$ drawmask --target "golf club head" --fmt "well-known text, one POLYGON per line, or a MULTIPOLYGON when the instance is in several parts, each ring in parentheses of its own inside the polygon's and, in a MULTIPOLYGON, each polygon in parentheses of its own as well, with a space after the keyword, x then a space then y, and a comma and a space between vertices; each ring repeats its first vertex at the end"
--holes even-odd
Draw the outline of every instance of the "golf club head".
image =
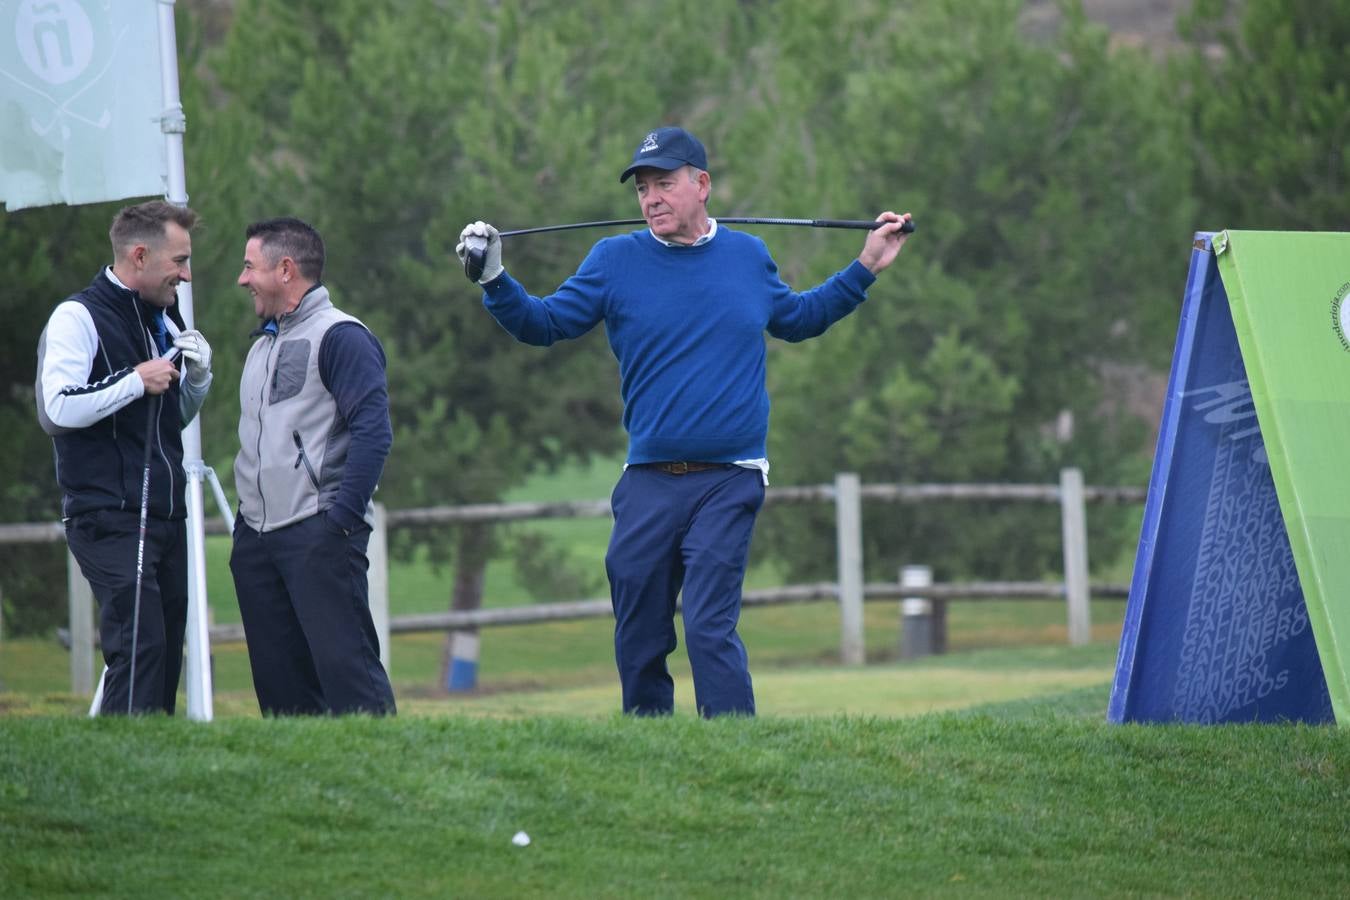
POLYGON ((477 283, 482 276, 486 261, 486 252, 487 242, 485 238, 470 236, 465 241, 464 271, 467 278, 472 282, 477 283))

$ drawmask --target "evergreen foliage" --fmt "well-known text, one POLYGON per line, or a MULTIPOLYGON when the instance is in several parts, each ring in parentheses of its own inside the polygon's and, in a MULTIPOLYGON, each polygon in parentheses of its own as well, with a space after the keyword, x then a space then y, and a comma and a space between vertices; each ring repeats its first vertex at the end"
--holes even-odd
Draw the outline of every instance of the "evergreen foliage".
POLYGON ((1205 229, 1302 230, 1345 230, 1350 223, 1350 79, 1344 62, 1350 42, 1350 1, 1333 0, 1198 0, 1191 14, 1182 21, 1182 32, 1197 50, 1177 61, 1174 82, 1184 86, 1190 151, 1194 160, 1199 195, 1205 199, 1201 224, 1205 229))
MULTIPOLYGON (((534 472, 620 450, 618 380, 602 333, 544 351, 515 344, 485 314, 452 253, 461 226, 480 217, 503 228, 636 216, 636 202, 616 176, 646 129, 678 121, 702 137, 710 152, 713 214, 860 218, 888 209, 915 212, 920 231, 858 312, 821 339, 794 346, 770 342, 774 483, 819 483, 846 469, 870 481, 1052 481, 1061 465, 1081 466, 1089 483, 1142 483, 1150 451, 1133 384, 1167 366, 1191 233, 1199 227, 1335 228, 1345 226, 1347 91, 1342 59, 1350 2, 1198 0, 1184 32, 1191 47, 1170 62, 1113 46, 1073 0, 1062 0, 1059 31, 1046 38, 1025 32, 1020 0, 970 0, 669 4, 600 0, 564 5, 530 0, 240 0, 232 9, 178 5, 189 193, 205 221, 194 238, 195 312, 215 351, 216 386, 203 412, 204 455, 229 487, 238 406, 234 389, 255 321, 246 296, 235 284, 247 222, 286 213, 313 221, 329 243, 327 282, 337 303, 371 325, 388 352, 395 445, 377 498, 392 508, 495 500, 534 472)), ((48 445, 32 419, 32 347, 52 304, 82 286, 107 256, 105 225, 116 205, 0 214, 0 304, 7 311, 0 400, 0 517, 10 521, 53 519, 59 510, 48 445)), ((930 562, 942 577, 1036 577, 1060 564, 1053 511, 999 506, 867 510, 869 577, 891 578, 902 561, 930 562)), ((550 547, 464 529, 399 533, 396 554, 425 546, 460 577, 455 605, 475 605, 485 559, 518 552, 530 582, 548 593, 547 561, 568 585, 586 582, 550 547)), ((794 577, 821 577, 833 564, 829 513, 767 513, 755 549, 794 577)), ((848 263, 861 246, 855 233, 761 228, 788 282, 804 290, 848 263)), ((0 548, 7 628, 46 629, 62 610, 32 619, 16 609, 50 604, 61 566, 28 548, 0 548)), ((534 293, 546 294, 571 273, 598 234, 582 232, 507 241, 504 262, 534 293)), ((1123 516, 1093 512, 1094 545, 1132 549, 1123 516)))

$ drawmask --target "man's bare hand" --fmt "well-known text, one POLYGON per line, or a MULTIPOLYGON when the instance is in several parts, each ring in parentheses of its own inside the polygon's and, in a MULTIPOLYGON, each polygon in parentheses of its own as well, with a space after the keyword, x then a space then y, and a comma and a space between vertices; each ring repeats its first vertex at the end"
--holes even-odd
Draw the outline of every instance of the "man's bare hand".
POLYGON ((909 213, 897 214, 888 210, 877 217, 877 221, 887 223, 870 232, 867 238, 862 252, 858 260, 876 276, 891 264, 899 253, 909 234, 900 231, 904 224, 912 218, 909 213))
POLYGON ((179 371, 172 361, 165 359, 157 358, 139 364, 134 368, 144 384, 146 395, 156 395, 161 394, 169 390, 173 383, 179 376, 179 371))

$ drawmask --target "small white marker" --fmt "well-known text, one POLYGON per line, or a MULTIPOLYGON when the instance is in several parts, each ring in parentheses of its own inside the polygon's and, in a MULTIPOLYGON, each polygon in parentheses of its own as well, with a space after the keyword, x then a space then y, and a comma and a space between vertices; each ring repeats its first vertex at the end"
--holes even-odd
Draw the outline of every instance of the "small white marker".
POLYGON ((523 847, 528 846, 531 842, 529 835, 523 831, 518 831, 512 838, 512 844, 518 847, 523 847))

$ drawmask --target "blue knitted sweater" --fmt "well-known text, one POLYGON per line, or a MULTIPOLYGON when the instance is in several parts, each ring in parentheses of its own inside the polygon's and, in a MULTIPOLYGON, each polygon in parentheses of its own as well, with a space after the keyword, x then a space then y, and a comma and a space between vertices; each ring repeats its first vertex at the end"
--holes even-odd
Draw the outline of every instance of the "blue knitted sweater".
POLYGON ((764 243, 758 237, 719 226, 712 240, 695 247, 667 247, 645 230, 600 240, 576 272, 550 297, 533 297, 506 272, 484 286, 484 305, 502 327, 523 343, 547 346, 560 339, 578 337, 603 321, 620 370, 625 427, 629 435, 628 464, 673 460, 727 462, 765 457, 770 404, 765 384, 765 333, 793 342, 819 335, 862 302, 875 277, 857 260, 813 290, 797 294, 783 283, 764 243))

